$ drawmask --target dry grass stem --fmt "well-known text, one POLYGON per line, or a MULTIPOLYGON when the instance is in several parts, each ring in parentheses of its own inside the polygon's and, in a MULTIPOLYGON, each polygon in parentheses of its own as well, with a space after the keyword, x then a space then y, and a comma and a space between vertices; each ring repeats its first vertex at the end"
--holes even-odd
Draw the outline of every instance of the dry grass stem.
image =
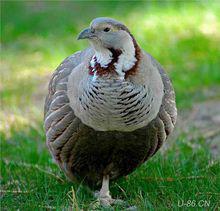
POLYGON ((0 190, 1 193, 10 193, 19 194, 17 193, 21 194, 19 193, 26 194, 33 192, 33 190, 28 191, 16 190, 0 190))
POLYGON ((70 198, 70 199, 72 203, 72 207, 74 211, 80 211, 76 197, 75 192, 73 186, 71 186, 71 191, 70 191, 67 193, 69 198, 70 198))

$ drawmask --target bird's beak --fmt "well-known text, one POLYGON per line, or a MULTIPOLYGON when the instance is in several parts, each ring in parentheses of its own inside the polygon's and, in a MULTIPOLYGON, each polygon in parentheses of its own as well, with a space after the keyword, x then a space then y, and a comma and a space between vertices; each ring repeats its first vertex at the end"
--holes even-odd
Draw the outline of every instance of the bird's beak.
POLYGON ((89 38, 95 37, 95 35, 91 30, 90 28, 87 28, 85 29, 81 32, 80 33, 78 36, 77 40, 84 39, 91 39, 89 38))

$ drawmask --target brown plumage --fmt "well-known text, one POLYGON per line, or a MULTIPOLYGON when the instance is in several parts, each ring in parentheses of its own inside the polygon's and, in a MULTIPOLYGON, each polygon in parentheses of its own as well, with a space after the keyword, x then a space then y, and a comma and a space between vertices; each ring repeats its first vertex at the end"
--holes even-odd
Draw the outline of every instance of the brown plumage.
POLYGON ((135 56, 137 60, 132 68, 129 69, 129 71, 126 71, 125 78, 129 77, 127 76, 135 75, 138 69, 138 65, 141 58, 141 50, 137 43, 132 34, 129 33, 132 38, 134 44, 135 50, 135 56))
MULTIPOLYGON (((94 70, 100 79, 98 84, 103 83, 113 77, 114 79, 117 75, 114 64, 119 61, 119 57, 123 52, 120 50, 111 50, 113 57, 107 68, 102 68, 95 58, 95 68, 92 69, 90 62, 96 51, 90 48, 72 55, 65 59, 53 74, 49 86, 49 91, 45 103, 45 126, 47 141, 47 145, 53 157, 60 167, 71 180, 83 180, 90 185, 101 183, 102 179, 115 179, 121 176, 129 174, 144 162, 154 155, 173 130, 176 120, 177 112, 176 114, 175 94, 171 82, 162 68, 159 63, 148 54, 141 50, 132 35, 133 42, 135 49, 136 62, 126 73, 123 82, 119 82, 119 85, 129 83, 129 86, 134 84, 141 85, 141 90, 147 91, 147 81, 150 75, 147 71, 152 69, 152 74, 157 71, 155 78, 153 77, 149 84, 152 82, 156 88, 150 86, 152 94, 147 92, 143 97, 139 99, 139 90, 129 97, 125 97, 116 103, 108 113, 96 113, 91 109, 95 109, 99 112, 99 108, 108 109, 108 103, 111 103, 111 99, 104 97, 108 95, 111 96, 108 92, 102 92, 102 88, 98 88, 95 83, 95 91, 88 96, 82 90, 87 89, 83 82, 77 85, 79 80, 90 83, 94 83, 89 79, 94 76, 94 70), (141 112, 141 108, 145 108, 141 100, 149 101, 148 112, 141 112), (111 130, 105 129, 105 124, 111 128, 114 121, 119 125, 118 130, 111 130), (142 116, 150 119, 147 123, 137 123, 142 116), (110 111, 113 111, 119 106, 118 115, 114 116, 110 111), (92 122, 97 120, 97 122, 103 121, 100 127, 92 122), (72 85, 77 87, 78 91, 74 92, 72 85), (107 119, 113 118, 111 122, 106 123, 107 119), (80 106, 84 104, 84 111, 80 106), (88 100, 81 98, 87 96, 88 100), (88 103, 81 104, 83 100, 88 103), (162 85, 157 85, 161 80, 162 85), (79 105, 79 110, 74 109, 79 105), (158 105, 158 110, 153 108, 158 105), (157 99, 161 95, 161 101, 157 99), (90 112, 87 115, 82 112, 90 112), (102 76, 108 74, 107 78, 102 76), (92 117, 87 120, 88 115, 92 117), (138 124, 133 128, 133 124, 138 124), (80 69, 77 73, 77 68, 80 69), (156 113, 149 116, 151 113, 156 113), (152 97, 147 98, 148 95, 152 97)), ((112 24, 111 27, 115 27, 114 20, 107 21, 97 19, 92 26, 100 27, 100 24, 112 24)), ((102 203, 107 204, 112 202, 106 203, 106 195, 112 200, 105 190, 102 203)), ((125 96, 130 92, 123 91, 116 96, 125 96)), ((100 193, 103 194, 104 184, 100 193)), ((111 87, 112 78, 110 84, 111 87)))

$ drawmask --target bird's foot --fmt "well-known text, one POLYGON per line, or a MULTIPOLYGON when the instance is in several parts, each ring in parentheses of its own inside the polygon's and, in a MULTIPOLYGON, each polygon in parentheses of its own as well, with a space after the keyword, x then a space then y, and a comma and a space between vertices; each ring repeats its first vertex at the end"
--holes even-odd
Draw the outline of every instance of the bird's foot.
POLYGON ((97 191, 94 194, 94 195, 98 200, 101 203, 99 204, 105 207, 108 207, 112 205, 121 205, 121 206, 125 205, 126 202, 120 199, 113 199, 109 193, 102 194, 101 192, 97 191))
POLYGON ((106 207, 108 207, 112 205, 113 203, 113 199, 111 197, 107 197, 103 196, 101 198, 100 196, 98 200, 100 201, 100 205, 106 207))

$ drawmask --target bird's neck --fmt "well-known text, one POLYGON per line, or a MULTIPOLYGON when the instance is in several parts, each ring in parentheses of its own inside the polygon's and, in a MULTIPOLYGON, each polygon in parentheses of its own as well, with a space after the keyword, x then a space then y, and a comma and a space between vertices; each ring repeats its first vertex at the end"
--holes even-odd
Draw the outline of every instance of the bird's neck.
POLYGON ((96 64, 94 63, 99 63, 100 65, 100 67, 104 68, 108 68, 108 66, 112 60, 113 58, 113 54, 111 50, 107 48, 105 48, 101 46, 94 46, 95 53, 90 62, 90 65, 93 66, 96 64))
POLYGON ((94 75, 94 77, 112 74, 117 75, 117 77, 122 79, 126 78, 129 74, 133 74, 136 72, 138 63, 140 59, 140 49, 135 40, 131 35, 130 37, 120 49, 106 48, 100 46, 93 48, 95 49, 95 53, 90 62, 89 69, 89 71, 90 75, 94 75))

